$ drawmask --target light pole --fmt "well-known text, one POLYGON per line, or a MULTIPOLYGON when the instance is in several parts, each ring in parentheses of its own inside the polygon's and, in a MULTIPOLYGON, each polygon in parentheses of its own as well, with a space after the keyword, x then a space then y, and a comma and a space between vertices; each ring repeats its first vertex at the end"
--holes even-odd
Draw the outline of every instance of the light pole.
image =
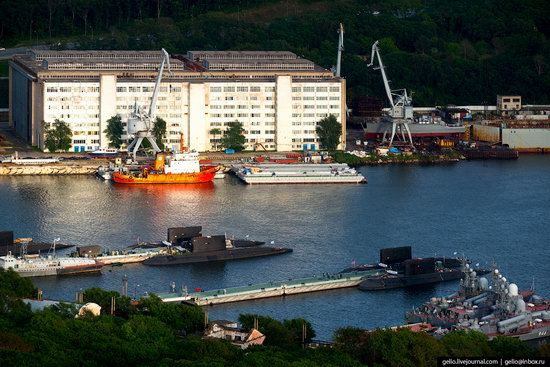
POLYGON ((137 300, 137 290, 140 286, 140 284, 136 284, 134 288, 134 299, 137 300))
POLYGON ((53 255, 55 258, 55 253, 56 243, 60 241, 60 238, 55 238, 53 241, 53 255))

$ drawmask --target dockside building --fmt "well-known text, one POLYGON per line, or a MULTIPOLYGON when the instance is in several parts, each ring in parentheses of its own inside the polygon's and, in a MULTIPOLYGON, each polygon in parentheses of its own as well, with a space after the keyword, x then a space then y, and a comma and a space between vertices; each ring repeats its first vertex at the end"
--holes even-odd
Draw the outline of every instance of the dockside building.
MULTIPOLYGON (((265 149, 273 151, 310 150, 319 149, 319 140, 315 130, 317 122, 332 113, 342 125, 341 148, 345 146, 346 106, 345 80, 309 61, 289 52, 259 51, 191 51, 184 55, 170 55, 170 74, 165 67, 157 103, 157 116, 167 121, 166 144, 175 149, 182 133, 187 146, 198 151, 210 151, 219 146, 220 135, 210 133, 212 129, 225 130, 231 121, 243 122, 247 149, 265 149)), ((109 142, 104 132, 109 118, 120 114, 124 127, 136 104, 146 111, 149 106, 162 55, 160 51, 71 51, 31 50, 25 55, 15 56, 10 64, 10 123, 17 133, 32 145, 44 148, 44 125, 53 123, 57 119, 67 122, 73 132, 72 150, 82 152, 108 146, 109 142)))

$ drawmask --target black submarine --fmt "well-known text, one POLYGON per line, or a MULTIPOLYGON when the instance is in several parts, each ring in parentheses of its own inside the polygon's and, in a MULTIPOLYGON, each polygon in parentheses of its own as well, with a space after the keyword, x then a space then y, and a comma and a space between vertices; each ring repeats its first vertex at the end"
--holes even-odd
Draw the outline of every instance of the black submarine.
POLYGON ((183 227, 169 228, 168 231, 167 241, 162 243, 168 247, 168 253, 151 257, 142 263, 146 265, 157 266, 187 264, 244 259, 266 256, 278 255, 292 252, 293 250, 289 248, 273 247, 262 246, 266 242, 243 239, 231 239, 224 235, 202 236, 202 226, 193 226, 191 227, 183 227))
MULTIPOLYGON (((52 243, 39 242, 35 242, 30 238, 19 238, 14 240, 14 236, 13 231, 0 231, 0 256, 5 256, 9 253, 15 256, 20 256, 24 254, 38 254, 42 251, 46 251, 52 249, 52 243)), ((74 245, 56 243, 56 250, 73 247, 74 245)))
MULTIPOLYGON (((461 279, 463 276, 463 267, 470 262, 467 259, 458 257, 439 257, 417 258, 412 258, 412 250, 410 246, 380 249, 380 263, 373 266, 386 269, 384 274, 365 278, 359 285, 359 289, 367 291, 374 290, 382 290, 422 285, 461 279)), ((490 270, 482 269, 474 269, 478 274, 482 275, 490 272, 490 270)))

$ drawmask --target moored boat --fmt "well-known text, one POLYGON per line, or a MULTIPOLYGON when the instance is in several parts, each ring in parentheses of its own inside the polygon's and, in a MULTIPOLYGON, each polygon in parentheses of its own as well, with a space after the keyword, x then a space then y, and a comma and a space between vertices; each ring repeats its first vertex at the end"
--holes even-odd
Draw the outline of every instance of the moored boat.
POLYGON ((99 272, 103 265, 97 262, 93 259, 50 256, 46 257, 41 257, 37 255, 25 255, 21 257, 16 257, 9 253, 4 256, 0 256, 0 268, 7 270, 11 268, 22 277, 32 277, 58 275, 66 275, 86 273, 99 272))
POLYGON ((112 173, 112 180, 117 183, 128 184, 144 184, 153 183, 182 184, 203 183, 212 182, 218 169, 214 167, 203 169, 199 166, 199 157, 197 152, 185 152, 172 154, 164 152, 159 152, 156 156, 154 168, 144 168, 138 172, 126 173, 122 171, 112 173))
POLYGON ((113 148, 100 148, 96 150, 89 153, 89 156, 93 158, 104 158, 115 157, 119 155, 119 151, 117 149, 113 148))

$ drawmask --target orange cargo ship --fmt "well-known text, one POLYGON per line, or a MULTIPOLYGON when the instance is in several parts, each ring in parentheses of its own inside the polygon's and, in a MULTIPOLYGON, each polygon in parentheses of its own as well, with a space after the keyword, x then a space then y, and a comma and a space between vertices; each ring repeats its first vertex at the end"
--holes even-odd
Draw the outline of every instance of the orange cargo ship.
POLYGON ((162 152, 156 154, 154 170, 150 170, 146 168, 138 172, 131 173, 115 172, 112 176, 113 181, 117 183, 130 184, 146 184, 159 183, 172 184, 179 183, 183 184, 202 183, 212 182, 217 170, 216 166, 201 170, 197 152, 187 152, 171 154, 162 152))

